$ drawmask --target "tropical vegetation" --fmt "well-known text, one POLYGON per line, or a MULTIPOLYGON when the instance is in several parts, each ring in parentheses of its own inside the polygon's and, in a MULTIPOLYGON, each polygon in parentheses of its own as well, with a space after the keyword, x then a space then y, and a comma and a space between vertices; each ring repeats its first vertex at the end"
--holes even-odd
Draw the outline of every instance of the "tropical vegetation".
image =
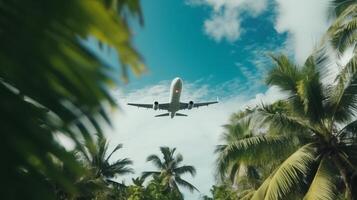
MULTIPOLYGON (((118 144, 112 148, 103 133, 103 126, 112 125, 107 111, 118 106, 110 93, 111 88, 127 81, 129 71, 139 75, 145 70, 141 56, 131 45, 132 35, 129 25, 134 19, 143 23, 139 0, 50 0, 0 0, 0 89, 1 133, 2 137, 0 175, 2 179, 1 199, 75 199, 79 200, 94 199, 123 200, 184 200, 182 189, 187 189, 191 192, 199 190, 182 176, 188 175, 195 176, 196 170, 192 165, 183 165, 183 156, 176 152, 176 148, 160 147, 161 156, 153 154, 146 158, 158 170, 142 172, 142 176, 132 179, 132 184, 125 183, 124 175, 133 173, 133 162, 128 158, 119 158, 116 154, 124 145, 118 144), (89 40, 96 41, 99 49, 111 49, 118 54, 120 70, 111 67, 84 45, 89 40), (74 148, 68 148, 62 138, 74 144, 74 148)), ((233 114, 227 124, 223 126, 222 141, 216 148, 216 172, 217 184, 211 187, 211 196, 202 196, 206 200, 222 200, 245 199, 260 200, 299 199, 314 200, 357 199, 357 23, 357 2, 353 0, 334 0, 331 24, 323 38, 322 43, 302 65, 295 64, 288 55, 271 55, 273 65, 266 78, 267 86, 279 88, 286 97, 270 104, 261 104, 233 114), (347 54, 351 54, 347 62, 340 62, 347 54)))
POLYGON ((80 177, 85 172, 77 162, 73 153, 67 151, 57 138, 59 135, 70 139, 80 149, 82 140, 90 141, 94 133, 102 133, 99 121, 110 123, 107 113, 108 107, 115 107, 116 103, 109 93, 109 88, 118 83, 121 77, 126 78, 126 72, 129 68, 135 73, 140 74, 144 69, 140 56, 131 45, 131 33, 127 21, 131 18, 141 19, 139 0, 73 0, 69 1, 57 0, 0 0, 0 41, 1 45, 0 54, 0 91, 1 129, 2 143, 0 150, 3 163, 0 167, 0 173, 3 183, 1 198, 6 199, 54 199, 52 186, 48 184, 48 180, 55 180, 60 187, 68 193, 75 195, 79 192, 69 174, 80 177), (122 65, 122 72, 115 71, 85 47, 82 42, 89 38, 95 38, 102 47, 108 46, 116 51, 122 65), (64 162, 66 171, 57 166, 64 162))
POLYGON ((217 146, 217 172, 221 180, 230 180, 229 187, 234 188, 236 198, 243 199, 308 199, 357 199, 357 151, 356 128, 357 120, 357 84, 356 39, 357 1, 335 1, 336 6, 334 11, 337 17, 328 30, 325 37, 323 46, 311 55, 302 66, 298 66, 285 55, 271 55, 274 65, 267 76, 266 83, 270 86, 279 88, 287 97, 270 104, 263 104, 237 113, 232 116, 230 123, 224 126, 226 131, 223 135, 223 145, 217 146), (336 62, 326 50, 330 45, 334 53, 335 51, 338 59, 352 48, 352 55, 348 62, 341 66, 330 62, 336 62), (332 78, 330 67, 338 67, 338 73, 332 78))

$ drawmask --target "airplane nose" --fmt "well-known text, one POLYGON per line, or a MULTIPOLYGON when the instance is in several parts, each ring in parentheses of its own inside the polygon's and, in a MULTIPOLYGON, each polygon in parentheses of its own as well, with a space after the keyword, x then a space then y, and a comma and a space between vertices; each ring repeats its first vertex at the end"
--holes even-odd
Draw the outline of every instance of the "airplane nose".
POLYGON ((177 84, 182 84, 182 82, 181 78, 177 77, 173 79, 172 83, 176 85, 177 84))
POLYGON ((176 78, 175 83, 177 85, 178 85, 182 86, 182 82, 181 78, 176 78))

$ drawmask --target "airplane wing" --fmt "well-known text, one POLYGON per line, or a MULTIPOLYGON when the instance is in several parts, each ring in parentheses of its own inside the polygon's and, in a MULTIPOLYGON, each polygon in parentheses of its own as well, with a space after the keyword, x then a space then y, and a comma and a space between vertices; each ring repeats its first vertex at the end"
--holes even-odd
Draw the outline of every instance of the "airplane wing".
POLYGON ((207 106, 211 104, 215 104, 219 102, 217 101, 211 101, 213 102, 208 102, 196 103, 192 106, 195 108, 197 108, 203 106, 207 106))
POLYGON ((139 107, 148 108, 153 108, 153 105, 151 104, 140 104, 132 103, 128 103, 127 105, 139 107))
MULTIPOLYGON (((127 105, 139 107, 146 108, 150 109, 149 108, 153 109, 154 105, 153 107, 153 104, 140 104, 132 103, 128 103, 127 105)), ((169 108, 169 103, 164 103, 162 104, 158 104, 158 109, 161 110, 168 110, 169 108)))
MULTIPOLYGON (((191 108, 197 108, 203 106, 207 106, 209 105, 218 103, 218 101, 212 101, 210 102, 205 102, 197 103, 193 103, 191 106, 192 106, 191 108)), ((191 103, 180 103, 180 110, 185 109, 190 109, 190 104, 191 103)))

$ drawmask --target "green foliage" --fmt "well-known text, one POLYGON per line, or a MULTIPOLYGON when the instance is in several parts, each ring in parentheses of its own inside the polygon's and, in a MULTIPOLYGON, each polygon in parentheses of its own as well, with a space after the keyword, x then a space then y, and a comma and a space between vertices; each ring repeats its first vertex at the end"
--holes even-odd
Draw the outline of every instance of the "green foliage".
POLYGON ((232 187, 227 184, 223 184, 221 185, 214 185, 210 191, 212 195, 212 197, 205 196, 204 195, 203 200, 237 200, 238 197, 236 193, 232 187))
POLYGON ((167 187, 168 186, 164 184, 165 182, 165 177, 154 177, 152 181, 151 180, 146 189, 146 190, 148 197, 147 199, 157 200, 181 200, 184 198, 183 197, 179 190, 175 189, 171 189, 167 187))
MULTIPOLYGON (((126 200, 181 200, 183 199, 182 195, 179 191, 175 190, 171 190, 166 187, 162 182, 163 182, 162 178, 158 177, 154 177, 147 185, 148 186, 138 185, 134 184, 134 185, 127 186, 124 191, 122 191, 116 195, 116 196, 126 200)), ((142 180, 144 179, 139 178, 132 180, 136 182, 136 181, 140 179, 142 180)), ((117 199, 119 198, 114 198, 117 199)))
MULTIPOLYGON (((244 191, 238 187, 243 185, 238 182, 236 191, 244 194, 248 194, 247 198, 272 200, 285 199, 335 199, 343 195, 348 199, 356 198, 355 177, 357 166, 355 161, 356 147, 356 123, 357 93, 355 81, 356 77, 355 62, 354 57, 341 71, 335 83, 331 84, 323 83, 319 74, 324 70, 323 57, 313 56, 309 57, 303 66, 297 67, 284 56, 273 57, 276 65, 268 76, 268 83, 281 89, 289 94, 287 98, 269 105, 257 106, 248 113, 235 115, 240 117, 225 127, 230 134, 229 138, 224 132, 225 144, 218 146, 218 152, 217 172, 225 177, 229 170, 235 171, 234 177, 243 179, 239 175, 239 167, 253 165, 257 170, 263 163, 270 163, 259 170, 257 178, 262 177, 266 180, 258 182, 259 188, 252 185, 244 191), (251 124, 242 130, 248 118, 251 124), (237 138, 237 132, 242 132, 247 134, 240 134, 237 138), (345 187, 340 187, 342 182, 345 187), (256 133, 257 129, 261 133, 256 133)), ((248 177, 247 173, 242 177, 248 177)))
POLYGON ((1 45, 0 54, 0 93, 1 129, 3 144, 0 148, 1 155, 5 164, 0 166, 0 173, 4 186, 2 192, 2 199, 49 199, 54 198, 52 185, 46 180, 53 180, 68 193, 75 195, 79 192, 71 178, 60 169, 54 161, 65 163, 67 170, 80 177, 83 171, 74 158, 73 154, 67 152, 57 140, 57 134, 64 135, 80 146, 80 140, 90 140, 92 126, 97 132, 101 132, 97 121, 102 118, 109 122, 107 115, 103 107, 104 103, 115 107, 115 103, 108 93, 108 85, 118 82, 107 75, 112 70, 82 45, 81 40, 94 36, 100 43, 112 47, 117 51, 124 70, 129 67, 136 73, 141 73, 144 69, 139 55, 131 46, 131 34, 126 21, 129 15, 140 16, 139 0, 73 0, 69 1, 57 0, 48 1, 44 0, 0 0, 0 41, 1 45))

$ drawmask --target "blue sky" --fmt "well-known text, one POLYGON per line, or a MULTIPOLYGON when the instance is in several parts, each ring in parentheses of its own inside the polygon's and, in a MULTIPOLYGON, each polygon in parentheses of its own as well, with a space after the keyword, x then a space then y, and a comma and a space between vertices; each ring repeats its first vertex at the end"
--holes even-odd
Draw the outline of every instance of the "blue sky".
MULTIPOLYGON (((248 85, 252 84, 256 84, 257 79, 251 77, 247 77, 247 73, 256 76, 262 76, 263 70, 256 68, 254 61, 264 61, 264 67, 269 69, 270 63, 264 52, 273 51, 284 47, 284 43, 286 39, 286 33, 278 34, 273 26, 274 12, 274 6, 271 2, 266 10, 258 17, 242 16, 242 25, 244 28, 244 32, 238 40, 233 42, 225 41, 216 41, 204 33, 203 21, 210 16, 211 9, 207 6, 190 5, 181 0, 156 0, 154 4, 152 1, 144 0, 142 4, 145 22, 144 27, 135 26, 134 42, 136 47, 143 56, 149 71, 138 79, 132 80, 127 87, 130 89, 136 89, 148 84, 154 84, 162 80, 168 80, 180 75, 185 81, 192 82, 198 80, 202 80, 208 84, 217 85, 234 79, 248 85), (259 55, 254 51, 260 51, 259 55)), ((253 93, 258 91, 250 91, 253 93)))
MULTIPOLYGON (((155 169, 144 161, 149 154, 158 153, 159 146, 177 147, 177 151, 183 154, 185 164, 194 165, 198 172, 195 178, 184 177, 199 188, 201 192, 192 194, 183 190, 187 200, 199 199, 202 194, 209 194, 209 190, 215 182, 214 175, 215 156, 214 151, 216 145, 221 143, 220 136, 223 131, 222 125, 226 123, 232 113, 263 102, 270 103, 284 96, 279 90, 265 86, 264 75, 270 70, 271 62, 265 53, 285 53, 298 63, 302 63, 313 50, 327 27, 326 13, 328 6, 325 0, 178 0, 142 0, 142 5, 145 23, 144 28, 133 22, 134 36, 134 44, 143 57, 149 72, 139 77, 134 77, 131 73, 129 83, 112 91, 121 109, 112 112, 113 129, 109 129, 105 132, 112 146, 121 143, 125 144, 121 154, 113 156, 112 159, 128 157, 134 161, 134 177, 139 176, 142 171, 155 169), (170 81, 178 76, 184 80, 182 101, 213 100, 218 96, 221 100, 219 104, 184 112, 189 117, 161 118, 153 118, 157 114, 163 111, 143 110, 127 106, 127 102, 152 103, 156 100, 164 104, 168 98, 170 81)), ((91 39, 87 44, 94 51, 102 55, 104 60, 116 68, 120 67, 115 52, 100 52, 91 39)), ((130 183, 131 177, 126 177, 123 181, 130 183)))

